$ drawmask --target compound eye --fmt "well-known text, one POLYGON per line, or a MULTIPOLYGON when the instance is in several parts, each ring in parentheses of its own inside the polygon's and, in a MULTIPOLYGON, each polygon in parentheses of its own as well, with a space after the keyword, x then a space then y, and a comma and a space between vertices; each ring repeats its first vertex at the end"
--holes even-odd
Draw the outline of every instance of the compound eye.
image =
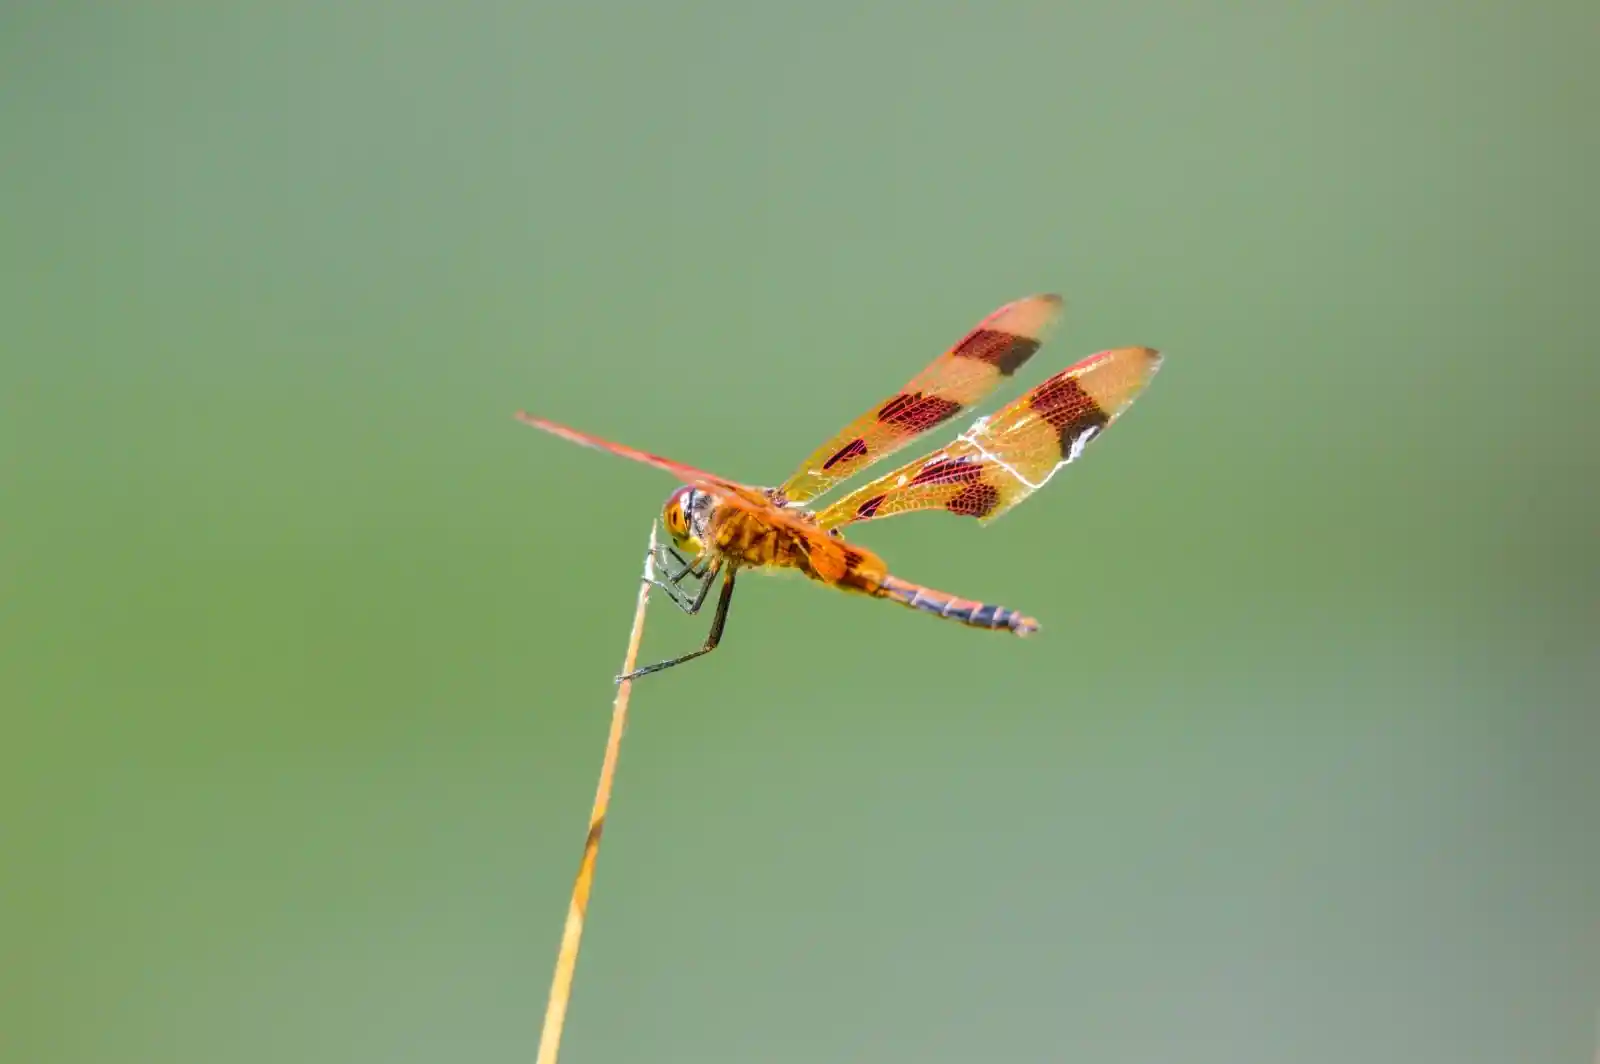
POLYGON ((687 530, 686 519, 680 502, 675 500, 668 507, 666 518, 669 532, 676 538, 681 538, 687 530))

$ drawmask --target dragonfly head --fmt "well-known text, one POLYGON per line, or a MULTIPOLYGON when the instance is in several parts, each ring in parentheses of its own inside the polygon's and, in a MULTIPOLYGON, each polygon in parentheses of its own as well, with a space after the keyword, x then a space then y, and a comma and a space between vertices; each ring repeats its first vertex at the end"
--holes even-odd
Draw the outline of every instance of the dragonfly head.
POLYGON ((679 488, 669 497, 663 510, 662 521, 676 548, 692 561, 705 553, 709 520, 713 502, 712 495, 688 485, 679 488))

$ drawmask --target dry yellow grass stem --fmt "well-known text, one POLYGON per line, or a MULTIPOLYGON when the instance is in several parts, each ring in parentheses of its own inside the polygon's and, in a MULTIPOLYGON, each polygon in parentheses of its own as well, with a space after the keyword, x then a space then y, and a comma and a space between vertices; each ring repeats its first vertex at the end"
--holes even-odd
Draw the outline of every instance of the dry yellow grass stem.
MULTIPOLYGON (((618 685, 613 707, 611 725, 589 823, 589 829, 579 869, 575 881, 551 987, 537 1059, 538 1064, 556 1064, 593 881, 595 867, 623 735, 633 680, 624 680, 618 685)), ((650 588, 647 580, 641 582, 631 633, 621 673, 625 674, 634 671, 641 641, 650 588)), ((651 577, 656 541, 653 527, 645 573, 647 579, 651 577)))

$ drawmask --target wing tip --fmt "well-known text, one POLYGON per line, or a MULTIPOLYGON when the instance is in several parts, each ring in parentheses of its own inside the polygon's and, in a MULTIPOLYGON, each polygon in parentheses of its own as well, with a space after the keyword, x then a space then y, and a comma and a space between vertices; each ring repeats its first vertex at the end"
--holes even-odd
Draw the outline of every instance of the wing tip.
POLYGON ((1059 293, 1042 293, 1023 297, 1007 304, 994 311, 979 327, 993 329, 1031 340, 1040 341, 1060 317, 1064 304, 1064 299, 1059 293))
POLYGON ((1166 356, 1160 349, 1144 346, 1129 346, 1101 350, 1082 358, 1068 367, 1064 372, 1071 373, 1080 373, 1098 368, 1107 364, 1136 365, 1142 366, 1146 377, 1154 374, 1162 365, 1166 356))
POLYGON ((521 423, 537 429, 581 443, 585 443, 584 434, 579 433, 567 426, 551 420, 536 416, 524 410, 518 410, 515 415, 515 420, 521 423))

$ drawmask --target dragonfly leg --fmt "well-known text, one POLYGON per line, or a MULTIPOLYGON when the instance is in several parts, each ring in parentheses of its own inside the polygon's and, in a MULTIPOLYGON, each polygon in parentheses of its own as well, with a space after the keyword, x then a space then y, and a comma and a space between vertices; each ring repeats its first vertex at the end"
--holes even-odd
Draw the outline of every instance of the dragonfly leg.
POLYGON ((704 558, 691 562, 670 546, 658 545, 651 552, 647 574, 661 570, 666 579, 658 579, 652 575, 645 575, 646 582, 664 592, 670 601, 681 610, 692 615, 698 613, 706 597, 715 575, 715 565, 708 559, 704 558), (701 582, 696 590, 686 589, 682 583, 689 575, 701 582), (673 572, 673 562, 677 562, 677 571, 673 572))
POLYGON ((705 575, 709 565, 709 560, 703 556, 692 562, 687 559, 675 548, 669 545, 663 545, 659 550, 658 558, 663 568, 670 568, 666 561, 669 557, 681 566, 677 573, 668 578, 671 583, 676 584, 680 583, 684 577, 692 574, 697 577, 705 575))
POLYGON ((676 575, 669 578, 671 583, 680 585, 684 578, 691 576, 697 579, 705 578, 710 570, 710 562, 702 560, 687 564, 676 575))
MULTIPOLYGON (((726 623, 735 583, 736 567, 728 564, 724 571, 724 580, 709 633, 703 646, 697 650, 660 662, 648 665, 616 678, 618 683, 661 671, 709 653, 718 646, 726 623)), ((694 606, 697 611, 712 581, 708 577, 694 606)))
POLYGON ((702 577, 698 590, 690 600, 687 592, 675 580, 670 587, 658 581, 650 581, 654 586, 667 590, 674 603, 684 612, 690 615, 695 615, 699 613, 720 568, 720 563, 708 567, 704 573, 697 574, 697 578, 702 577))

